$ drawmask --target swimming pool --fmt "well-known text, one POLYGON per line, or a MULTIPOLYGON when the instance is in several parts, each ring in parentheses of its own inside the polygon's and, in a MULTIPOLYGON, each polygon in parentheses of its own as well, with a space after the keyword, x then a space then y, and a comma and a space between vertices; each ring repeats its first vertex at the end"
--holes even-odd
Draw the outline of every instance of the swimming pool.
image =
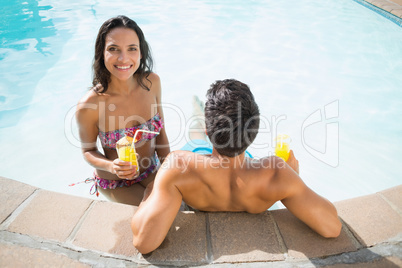
POLYGON ((191 99, 194 94, 203 99, 208 86, 217 79, 235 78, 248 84, 254 93, 263 115, 260 132, 250 150, 257 158, 273 153, 272 140, 275 133, 288 133, 292 138, 292 147, 300 161, 301 176, 310 187, 330 200, 335 201, 371 193, 400 184, 402 171, 398 159, 402 152, 402 125, 400 121, 402 113, 402 28, 367 8, 351 0, 333 1, 253 1, 245 8, 241 1, 139 1, 135 3, 120 0, 106 3, 95 1, 84 1, 69 3, 65 1, 13 1, 2 3, 5 14, 0 25, 2 42, 0 50, 0 175, 50 190, 88 197, 89 186, 67 187, 71 183, 80 181, 92 175, 92 169, 81 156, 74 118, 75 104, 91 84, 91 67, 94 40, 99 27, 107 19, 120 13, 137 20, 151 46, 156 65, 154 70, 161 76, 166 126, 172 149, 178 149, 185 144, 185 128, 192 110, 191 99))

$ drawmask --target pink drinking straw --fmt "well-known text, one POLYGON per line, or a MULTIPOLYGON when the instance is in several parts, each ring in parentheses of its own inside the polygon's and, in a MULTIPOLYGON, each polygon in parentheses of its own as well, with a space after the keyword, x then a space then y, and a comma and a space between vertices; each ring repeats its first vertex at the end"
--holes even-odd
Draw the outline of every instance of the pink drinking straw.
POLYGON ((159 135, 159 132, 150 131, 146 130, 137 130, 134 135, 132 145, 133 148, 135 148, 135 143, 137 134, 140 132, 146 133, 155 134, 159 135))

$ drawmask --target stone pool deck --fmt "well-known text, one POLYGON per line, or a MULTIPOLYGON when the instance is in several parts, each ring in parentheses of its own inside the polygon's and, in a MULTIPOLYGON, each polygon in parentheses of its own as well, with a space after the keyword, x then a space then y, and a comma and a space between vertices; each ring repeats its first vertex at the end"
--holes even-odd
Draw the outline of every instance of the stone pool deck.
POLYGON ((265 212, 257 215, 242 213, 225 213, 179 212, 165 240, 159 249, 148 255, 138 253, 131 242, 130 220, 137 207, 127 205, 72 196, 39 189, 23 183, 0 177, 0 201, 2 205, 0 213, 0 267, 130 267, 201 266, 226 267, 230 266, 255 267, 342 267, 346 265, 356 267, 402 267, 402 185, 397 186, 374 194, 334 203, 343 223, 343 227, 340 237, 333 239, 325 239, 316 234, 285 209, 265 212))
POLYGON ((379 8, 396 16, 400 18, 402 18, 402 0, 363 0, 379 8))

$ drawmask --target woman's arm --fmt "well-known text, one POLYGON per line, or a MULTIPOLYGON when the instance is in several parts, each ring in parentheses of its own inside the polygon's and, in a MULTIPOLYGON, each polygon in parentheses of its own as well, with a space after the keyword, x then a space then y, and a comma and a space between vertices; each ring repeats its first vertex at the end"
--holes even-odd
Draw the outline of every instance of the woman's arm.
POLYGON ((134 177, 135 172, 135 168, 131 167, 129 162, 122 161, 116 158, 114 161, 108 159, 97 149, 96 142, 99 130, 98 128, 99 112, 99 106, 97 102, 93 101, 94 97, 88 96, 92 93, 90 92, 77 104, 76 114, 76 118, 79 130, 79 134, 81 142, 81 146, 84 159, 92 166, 97 169, 103 170, 115 174, 122 179, 134 177))

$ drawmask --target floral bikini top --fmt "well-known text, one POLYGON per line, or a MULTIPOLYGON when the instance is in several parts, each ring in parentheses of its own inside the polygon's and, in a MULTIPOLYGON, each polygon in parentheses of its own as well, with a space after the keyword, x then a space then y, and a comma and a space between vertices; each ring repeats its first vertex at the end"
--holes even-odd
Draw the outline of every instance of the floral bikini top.
MULTIPOLYGON (((119 129, 112 131, 104 132, 99 130, 99 136, 102 146, 106 148, 115 149, 116 147, 116 143, 121 137, 128 136, 133 137, 136 130, 140 129, 152 131, 156 132, 160 132, 163 127, 164 123, 162 118, 160 116, 157 112, 153 117, 144 123, 139 125, 128 128, 119 129)), ((157 134, 146 133, 142 133, 140 140, 146 140, 144 139, 150 140, 157 136, 157 134)))

